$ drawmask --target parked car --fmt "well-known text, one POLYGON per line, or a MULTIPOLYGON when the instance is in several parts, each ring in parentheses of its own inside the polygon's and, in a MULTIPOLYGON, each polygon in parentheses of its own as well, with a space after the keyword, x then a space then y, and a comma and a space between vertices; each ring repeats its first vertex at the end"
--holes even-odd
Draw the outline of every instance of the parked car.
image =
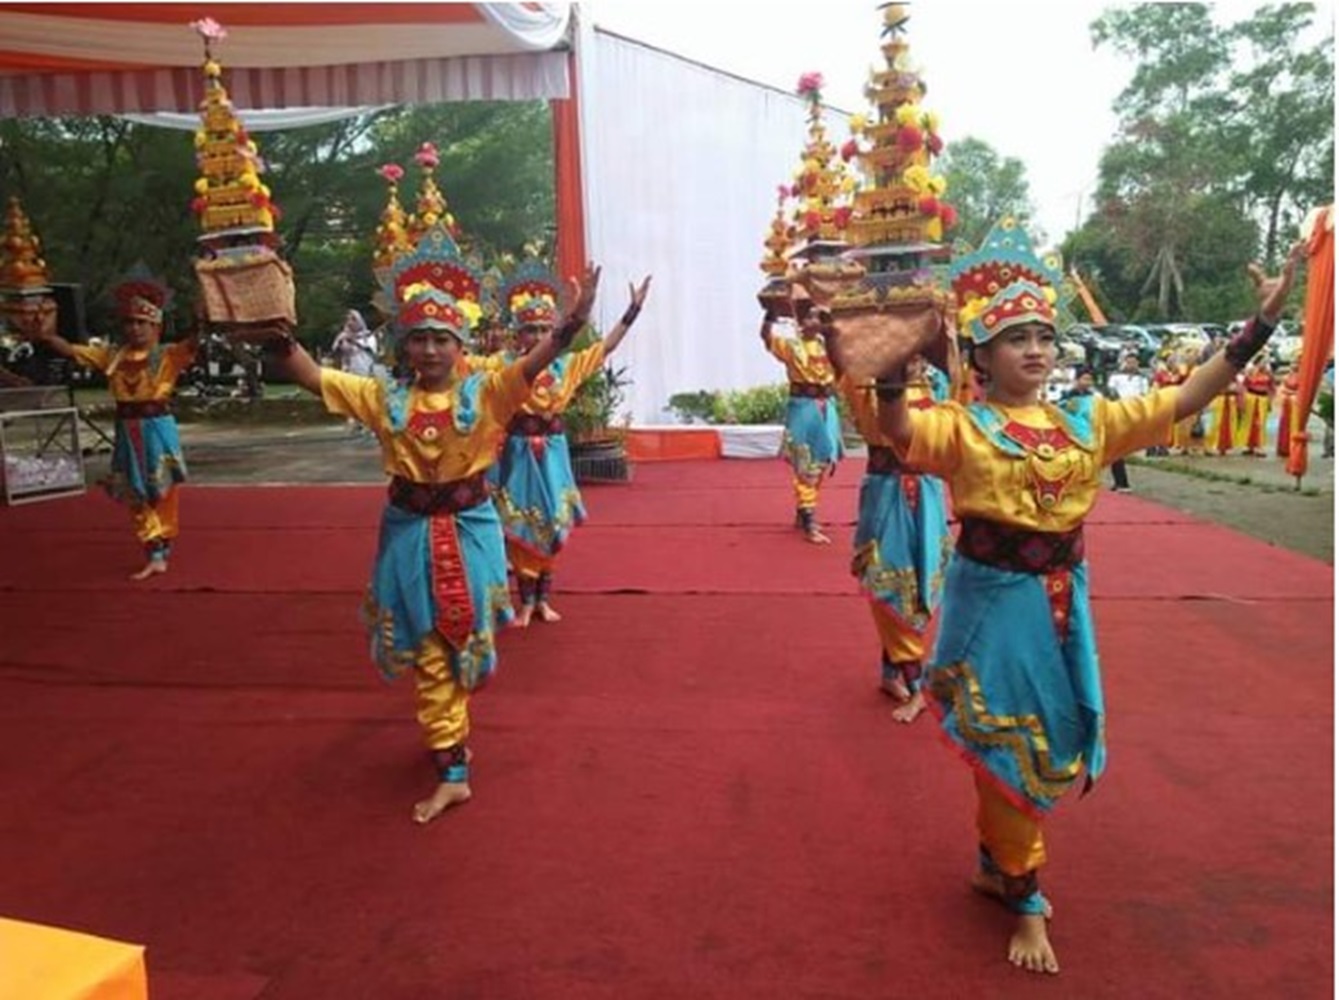
POLYGON ((1084 349, 1084 364, 1095 373, 1113 371, 1118 367, 1120 356, 1124 348, 1124 342, 1109 333, 1107 327, 1097 327, 1087 324, 1074 324, 1065 331, 1065 335, 1084 349))
POLYGON ((1114 342, 1116 349, 1116 363, 1124 354, 1135 353, 1142 368, 1150 365, 1162 343, 1146 327, 1130 324, 1109 324, 1096 329, 1098 333, 1114 342))

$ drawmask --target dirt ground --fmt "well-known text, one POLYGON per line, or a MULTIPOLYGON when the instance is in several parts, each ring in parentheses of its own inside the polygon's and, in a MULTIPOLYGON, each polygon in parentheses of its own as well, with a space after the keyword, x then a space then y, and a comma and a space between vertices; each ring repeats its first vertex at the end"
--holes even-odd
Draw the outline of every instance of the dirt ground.
MULTIPOLYGON (((1138 458, 1130 461, 1130 477, 1137 495, 1331 564, 1334 558, 1334 460, 1321 458, 1319 446, 1299 490, 1279 459, 1243 457, 1138 458)), ((331 482, 382 483, 377 447, 370 440, 353 435, 339 422, 300 424, 238 426, 230 423, 199 422, 180 425, 193 483, 206 484, 271 482, 308 483, 331 482)), ((107 454, 99 451, 86 459, 90 484, 106 470, 107 454)))

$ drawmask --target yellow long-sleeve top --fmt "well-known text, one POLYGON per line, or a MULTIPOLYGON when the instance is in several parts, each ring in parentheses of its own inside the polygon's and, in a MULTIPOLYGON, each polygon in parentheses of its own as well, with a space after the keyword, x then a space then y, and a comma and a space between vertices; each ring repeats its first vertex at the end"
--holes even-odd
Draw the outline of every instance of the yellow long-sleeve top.
POLYGON ((483 472, 495 459, 497 450, 506 433, 506 425, 531 391, 518 361, 501 370, 464 375, 443 391, 428 392, 413 386, 404 391, 404 399, 388 399, 386 384, 376 378, 352 375, 324 367, 321 372, 322 400, 331 412, 355 418, 374 431, 382 446, 384 472, 418 482, 449 482, 483 472), (404 433, 396 433, 392 425, 392 408, 403 408, 404 433))
POLYGON ((197 345, 192 339, 163 345, 155 350, 85 345, 72 345, 73 359, 80 365, 98 370, 106 375, 111 396, 116 402, 144 402, 169 401, 179 376, 193 363, 197 345))
MULTIPOLYGON (((878 418, 878 402, 872 384, 858 387, 849 376, 843 375, 838 382, 838 387, 847 402, 852 422, 866 444, 873 446, 892 447, 892 442, 880 428, 878 418)), ((929 379, 920 379, 907 384, 905 397, 907 406, 914 410, 925 409, 935 404, 929 379)))
POLYGON ((955 401, 908 412, 913 438, 903 459, 918 469, 948 481, 958 518, 976 517, 1034 531, 1059 532, 1077 528, 1095 503, 1100 489, 1099 469, 1131 451, 1159 443, 1169 431, 1174 417, 1176 389, 1163 389, 1141 397, 1118 401, 1092 396, 1055 405, 1045 404, 1020 408, 980 403, 968 408, 955 401))
POLYGON ((599 371, 606 357, 605 345, 601 340, 582 350, 562 356, 536 377, 529 396, 522 406, 520 412, 549 417, 563 413, 582 383, 599 371))
POLYGON ((793 383, 829 386, 834 384, 836 376, 827 355, 823 341, 819 338, 785 338, 769 333, 765 342, 768 351, 785 365, 788 380, 793 383))

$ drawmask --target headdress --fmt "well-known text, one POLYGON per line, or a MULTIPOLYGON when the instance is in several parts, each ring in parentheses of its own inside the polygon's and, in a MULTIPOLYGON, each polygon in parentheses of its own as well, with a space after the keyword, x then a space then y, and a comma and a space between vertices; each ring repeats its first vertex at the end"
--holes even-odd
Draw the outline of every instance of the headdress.
POLYGON ((445 330, 464 342, 482 312, 479 303, 481 276, 462 256, 458 245, 444 226, 439 222, 423 234, 412 252, 399 257, 391 267, 388 293, 395 306, 395 330, 401 336, 414 329, 445 330))
POLYGON ((163 322, 164 312, 172 297, 170 288, 150 272, 143 263, 137 263, 110 291, 116 303, 117 313, 122 319, 140 319, 159 324, 163 322))
POLYGON ((557 322, 562 300, 562 286, 555 273, 534 253, 518 264, 503 284, 501 299, 504 313, 510 323, 516 327, 534 324, 553 324, 557 322))
POLYGON ((446 199, 435 181, 434 173, 440 162, 439 152, 432 142, 424 141, 414 156, 415 162, 421 167, 422 177, 419 186, 415 212, 409 219, 409 239, 415 243, 433 226, 441 224, 454 239, 459 239, 459 231, 454 216, 449 212, 446 199))
POLYGON ((233 104, 222 81, 222 69, 212 52, 213 43, 227 37, 227 30, 209 17, 191 24, 205 42, 205 61, 202 69, 205 93, 200 105, 201 126, 195 133, 196 162, 201 174, 195 183, 196 198, 191 204, 200 221, 204 240, 241 231, 251 233, 272 233, 278 209, 272 201, 270 189, 259 178, 266 168, 255 143, 235 115, 233 104))
POLYGON ((3 243, 0 247, 0 294, 11 296, 45 295, 52 293, 47 265, 41 254, 41 241, 32 231, 31 224, 17 196, 10 196, 5 216, 3 243))
POLYGON ((1038 322, 1054 327, 1056 323, 1056 300, 1064 275, 1058 255, 1038 256, 1028 233, 1014 218, 1006 217, 995 224, 977 250, 955 258, 950 268, 950 276, 959 307, 959 329, 967 333, 974 345, 984 344, 1009 327, 1028 322, 1038 322))
POLYGON ((388 163, 379 168, 377 172, 388 184, 387 203, 381 214, 375 237, 376 244, 373 259, 373 271, 379 282, 383 280, 398 257, 412 249, 412 245, 407 231, 408 217, 399 200, 399 182, 404 176, 404 169, 395 163, 388 163))

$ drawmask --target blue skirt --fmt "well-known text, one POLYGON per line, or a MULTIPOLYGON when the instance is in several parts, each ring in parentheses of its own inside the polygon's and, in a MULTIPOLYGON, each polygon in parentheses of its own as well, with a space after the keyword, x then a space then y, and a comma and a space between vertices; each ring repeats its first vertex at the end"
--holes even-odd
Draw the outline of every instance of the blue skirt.
POLYGON ((839 411, 835 398, 823 399, 791 396, 787 403, 781 452, 791 465, 796 477, 803 479, 816 479, 825 473, 842 457, 843 451, 839 411))
POLYGON ((187 471, 175 417, 163 415, 154 417, 118 419, 115 424, 110 472, 103 484, 108 493, 117 500, 134 504, 154 503, 177 484, 187 480, 187 471))
POLYGON ((940 601, 947 562, 952 552, 953 539, 948 528, 944 481, 930 476, 887 474, 865 476, 861 483, 852 570, 864 593, 886 607, 915 630, 923 632, 940 601), (904 479, 913 485, 918 495, 915 504, 910 501, 904 479))
POLYGON ((497 464, 499 485, 495 494, 505 536, 544 557, 551 557, 560 551, 574 527, 586 521, 586 511, 574 478, 566 434, 554 434, 542 437, 508 436, 497 464))
POLYGON ((1057 634, 1043 576, 997 569, 954 554, 950 562, 936 644, 925 678, 931 704, 949 741, 1021 808, 1035 816, 1049 811, 1086 769, 1089 783, 1097 781, 1105 766, 1104 708, 1085 562, 1071 570, 1072 592, 1068 625, 1063 637, 1057 634))
MULTIPOLYGON (((434 571, 429 518, 388 505, 383 512, 377 554, 364 608, 364 621, 370 631, 372 659, 388 680, 413 667, 420 645, 437 626, 440 611, 433 585, 434 571)), ((455 514, 435 515, 454 521, 460 559, 473 612, 467 640, 458 648, 448 644, 451 666, 456 681, 468 690, 481 685, 496 667, 495 630, 511 621, 513 612, 508 591, 505 551, 499 518, 491 500, 455 514)))

